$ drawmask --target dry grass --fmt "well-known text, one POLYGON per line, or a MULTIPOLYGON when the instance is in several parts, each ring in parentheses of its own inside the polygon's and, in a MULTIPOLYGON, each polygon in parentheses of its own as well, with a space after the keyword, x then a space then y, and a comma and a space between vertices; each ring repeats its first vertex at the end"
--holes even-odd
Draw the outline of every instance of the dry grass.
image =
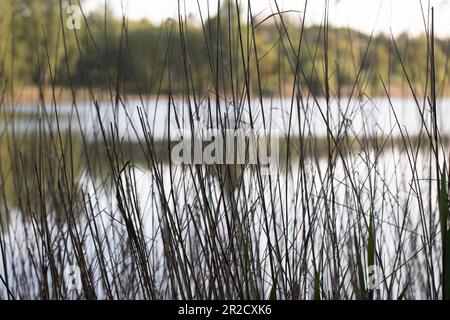
MULTIPOLYGON (((370 40, 363 49, 352 88, 347 97, 338 96, 326 81, 323 85, 326 99, 315 96, 309 84, 311 70, 304 70, 298 57, 300 50, 309 50, 315 57, 315 72, 324 72, 327 79, 333 76, 333 63, 327 55, 327 18, 321 36, 325 50, 321 55, 314 51, 314 43, 293 42, 281 12, 275 12, 271 20, 278 26, 280 41, 272 50, 290 57, 290 72, 295 78, 288 96, 280 87, 279 96, 273 97, 273 105, 264 107, 259 57, 264 54, 257 51, 252 11, 232 13, 230 5, 228 18, 216 19, 216 35, 205 29, 204 35, 209 58, 211 89, 207 96, 199 96, 194 90, 185 29, 187 25, 182 12, 168 34, 179 32, 182 50, 182 57, 173 57, 168 47, 165 60, 183 59, 184 75, 168 74, 169 86, 182 86, 184 94, 178 97, 160 94, 158 108, 168 108, 167 141, 156 141, 153 135, 155 126, 148 114, 158 111, 147 107, 142 96, 137 107, 127 105, 115 80, 105 101, 99 100, 94 88, 89 87, 74 99, 70 109, 74 115, 69 126, 63 127, 58 102, 74 95, 75 89, 71 86, 69 92, 51 85, 42 86, 42 96, 28 89, 19 94, 16 102, 40 101, 40 126, 27 134, 20 133, 14 124, 20 117, 6 110, 8 102, 5 96, 0 105, 6 116, 0 134, 1 157, 0 168, 0 298, 7 299, 380 299, 448 298, 448 271, 447 220, 448 215, 446 154, 448 139, 441 135, 437 120, 438 108, 433 71, 420 91, 427 93, 421 98, 411 85, 409 90, 421 115, 419 135, 412 137, 400 122, 387 87, 386 96, 397 135, 377 135, 367 121, 356 133, 346 119, 362 117, 361 107, 367 69, 362 68, 370 48, 370 40), (240 126, 242 114, 251 128, 259 121, 266 132, 271 134, 271 110, 283 97, 290 103, 284 106, 288 120, 282 139, 282 164, 277 176, 263 176, 261 165, 245 166, 235 174, 233 166, 176 165, 166 160, 174 133, 184 125, 192 130, 193 119, 215 124, 218 129, 225 129, 224 113, 240 126), (83 129, 78 98, 91 101, 96 110, 95 127, 89 132, 83 129), (81 290, 68 290, 67 272, 73 264, 80 270, 81 290), (312 112, 319 114, 326 136, 316 136, 314 126, 309 120, 312 112), (370 286, 370 270, 374 265, 379 275, 375 288, 370 286), (139 113, 139 122, 126 117, 131 111, 139 113), (337 105, 342 112, 335 118, 330 109, 337 105), (259 83, 258 91, 250 87, 250 81, 259 83), (298 126, 298 136, 293 134, 293 125, 298 126), (233 174, 233 187, 227 186, 233 174), (307 85, 301 88, 299 78, 307 85), (182 121, 185 110, 189 116, 182 121)), ((433 32, 429 30, 427 57, 430 71, 435 68, 433 56, 433 32)), ((123 42, 127 51, 126 30, 124 25, 123 42)), ((404 67, 405 83, 409 85, 408 72, 404 67)), ((306 5, 301 19, 309 14, 306 5)), ((402 59, 398 50, 393 58, 402 59)))

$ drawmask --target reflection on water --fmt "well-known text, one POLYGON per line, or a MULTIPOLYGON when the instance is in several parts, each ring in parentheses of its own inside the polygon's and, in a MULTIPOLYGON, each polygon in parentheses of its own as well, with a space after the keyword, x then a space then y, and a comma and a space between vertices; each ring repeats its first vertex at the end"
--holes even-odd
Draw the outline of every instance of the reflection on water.
MULTIPOLYGON (((226 246, 231 246, 229 235, 229 205, 235 207, 239 217, 231 217, 247 230, 239 237, 254 239, 253 253, 264 271, 272 263, 264 258, 271 243, 277 243, 279 263, 290 264, 286 257, 293 256, 304 264, 300 268, 310 275, 315 252, 326 252, 325 256, 339 254, 342 265, 351 265, 355 254, 352 239, 372 216, 380 255, 386 274, 394 273, 392 286, 401 290, 405 275, 394 274, 404 261, 414 256, 405 268, 415 275, 411 290, 419 296, 427 270, 421 267, 426 258, 423 254, 413 255, 425 245, 438 252, 440 244, 435 238, 438 217, 434 200, 424 202, 423 199, 435 199, 433 163, 429 148, 408 150, 392 143, 398 136, 399 130, 388 101, 380 99, 331 106, 331 131, 337 135, 343 132, 352 137, 387 137, 384 143, 365 143, 356 138, 350 143, 361 144, 357 149, 348 148, 345 158, 336 151, 331 160, 317 155, 327 131, 317 105, 310 101, 304 101, 301 108, 294 107, 291 119, 289 101, 264 100, 265 115, 273 127, 296 136, 310 137, 307 144, 295 139, 290 161, 284 160, 278 177, 260 177, 250 168, 244 169, 242 188, 227 196, 223 194, 219 179, 202 168, 173 166, 167 161, 161 162, 153 157, 167 147, 161 141, 167 137, 168 129, 177 130, 176 115, 186 113, 187 103, 177 100, 168 120, 169 106, 151 100, 143 107, 139 101, 127 101, 127 107, 111 105, 105 102, 99 104, 100 123, 95 106, 88 103, 75 108, 69 104, 58 105, 58 118, 51 107, 25 105, 2 109, 0 120, 0 189, 2 228, 11 249, 6 256, 12 260, 28 259, 31 251, 29 245, 38 222, 50 226, 46 237, 70 251, 77 248, 78 243, 66 243, 64 237, 70 225, 76 225, 84 244, 94 243, 91 221, 95 222, 103 237, 110 239, 110 246, 86 245, 83 249, 88 260, 96 261, 101 251, 112 260, 102 262, 112 269, 117 264, 132 263, 124 256, 120 262, 111 259, 110 251, 123 245, 123 230, 142 223, 145 239, 138 239, 149 245, 148 257, 159 287, 169 282, 164 273, 166 231, 175 229, 195 267, 205 268, 204 255, 196 244, 202 244, 208 235, 226 246), (143 131, 137 106, 144 110, 147 128, 143 131), (140 221, 128 220, 125 212, 135 212, 140 221), (209 230, 204 219, 214 219, 214 230, 209 230), (167 211, 176 216, 176 221, 165 220, 167 211), (144 139, 146 131, 153 140, 150 144, 144 139), (206 234, 199 234, 198 227, 206 229, 206 234), (400 241, 405 244, 398 253, 400 241)), ((402 129, 412 137, 424 134, 419 112, 411 100, 392 101, 402 129)), ((449 124, 442 120, 449 117, 448 100, 443 100, 440 107, 442 136, 449 134, 449 124)), ((36 284, 39 277, 23 265, 19 271, 30 275, 29 282, 36 284)), ((322 260, 323 270, 342 270, 322 260)), ((255 101, 256 125, 262 125, 262 118, 257 111, 259 107, 255 101)), ((435 255, 434 260, 426 262, 439 270, 439 256, 435 255)), ((207 105, 196 111, 207 121, 207 105)), ((299 265, 291 265, 293 272, 301 273, 299 265)), ((324 276, 324 280, 333 283, 333 277, 324 276)), ((98 275, 100 271, 93 268, 92 273, 98 275)), ((105 289, 99 289, 98 294, 105 294, 105 289)), ((5 295, 4 289, 0 289, 0 296, 5 295)))
MULTIPOLYGON (((371 134, 383 135, 399 134, 398 125, 395 118, 397 117, 400 126, 412 136, 422 134, 422 114, 426 123, 430 123, 430 111, 428 105, 417 107, 415 101, 411 98, 389 100, 381 98, 377 99, 352 100, 348 103, 344 98, 340 103, 334 100, 330 104, 330 129, 334 132, 338 132, 340 126, 344 125, 349 134, 360 135, 364 129, 371 134)), ((169 123, 172 131, 184 126, 182 121, 188 119, 189 109, 189 103, 180 99, 173 102, 170 106, 163 100, 150 99, 143 103, 139 100, 132 100, 117 104, 105 101, 98 102, 99 113, 103 123, 115 123, 120 136, 135 140, 143 137, 143 133, 138 108, 143 110, 143 114, 153 137, 158 140, 168 136, 167 128, 169 123), (169 108, 171 108, 171 116, 168 122, 169 108)), ((0 119, 1 127, 20 133, 32 133, 38 131, 40 125, 55 131, 59 125, 60 130, 82 131, 88 139, 92 139, 99 134, 98 117, 96 108, 93 102, 78 103, 76 108, 70 103, 60 103, 57 108, 59 122, 55 117, 55 110, 53 106, 32 105, 4 106, 2 110, 3 115, 0 119)), ((310 129, 312 134, 319 136, 325 136, 327 131, 323 116, 328 111, 324 99, 319 99, 316 103, 312 98, 299 101, 299 104, 291 105, 291 99, 278 100, 274 99, 263 99, 264 118, 266 125, 285 133, 289 131, 295 135, 310 129)), ((445 98, 438 101, 438 123, 441 134, 446 135, 450 134, 450 124, 444 120, 450 118, 450 98, 445 98)), ((207 123, 209 118, 216 119, 215 108, 209 108, 207 103, 203 102, 197 109, 191 110, 195 116, 207 123)), ((254 126, 257 128, 263 126, 263 117, 259 100, 254 100, 252 104, 254 126)), ((249 122, 248 106, 243 102, 243 119, 249 122)), ((222 102, 221 109, 223 113, 233 107, 228 103, 222 102)))

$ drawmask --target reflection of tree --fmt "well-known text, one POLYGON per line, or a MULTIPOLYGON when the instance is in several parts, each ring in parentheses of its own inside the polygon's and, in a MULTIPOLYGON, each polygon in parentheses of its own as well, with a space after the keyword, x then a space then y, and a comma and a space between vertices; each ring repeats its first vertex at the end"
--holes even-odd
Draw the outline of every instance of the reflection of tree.
POLYGON ((55 218, 63 220, 69 209, 75 215, 81 214, 80 199, 81 193, 80 184, 80 175, 83 169, 82 164, 81 142, 76 135, 72 135, 69 141, 67 136, 62 138, 65 142, 62 149, 58 141, 45 135, 37 134, 21 135, 5 135, 0 138, 0 198, 3 205, 0 212, 5 220, 5 212, 13 212, 17 210, 26 216, 33 215, 54 215, 55 218))

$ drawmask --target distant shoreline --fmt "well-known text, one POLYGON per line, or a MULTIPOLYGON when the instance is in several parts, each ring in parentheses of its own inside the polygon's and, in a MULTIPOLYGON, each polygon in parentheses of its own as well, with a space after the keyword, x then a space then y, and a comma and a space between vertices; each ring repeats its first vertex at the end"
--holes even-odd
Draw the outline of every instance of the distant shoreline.
MULTIPOLYGON (((11 93, 6 91, 2 99, 2 103, 11 104, 13 101, 15 105, 26 104, 31 104, 41 102, 43 97, 45 102, 51 102, 55 98, 58 103, 67 103, 73 101, 72 90, 68 87, 55 87, 53 96, 53 91, 51 88, 47 88, 41 93, 38 87, 30 86, 24 86, 26 87, 16 89, 14 93, 14 99, 11 98, 11 93)), ((402 98, 413 98, 409 88, 405 86, 391 86, 390 93, 390 97, 395 99, 402 98)), ((92 96, 90 90, 87 88, 74 88, 76 101, 79 102, 92 101, 92 96)), ((152 100, 157 98, 158 94, 143 94, 140 98, 139 94, 133 93, 122 93, 121 97, 127 100, 138 100, 142 97, 145 100, 152 100)), ((110 99, 115 99, 115 94, 111 95, 107 90, 101 89, 94 89, 93 93, 96 100, 102 101, 110 99)), ((359 96, 367 96, 373 99, 382 98, 387 98, 387 95, 369 95, 352 93, 355 100, 359 96)), ((341 97, 348 97, 351 92, 351 88, 341 89, 341 97)), ((441 97, 445 98, 450 97, 450 90, 446 89, 441 97)), ((163 93, 158 96, 163 100, 167 97, 167 93, 163 93)), ((268 94, 262 97, 265 98, 272 98, 268 94)), ((423 93, 416 92, 422 97, 423 93)), ((291 97, 287 93, 284 97, 291 97)), ((253 93, 254 98, 256 98, 257 94, 253 93)), ((309 92, 304 92, 305 97, 309 92)), ((323 98, 323 96, 321 95, 317 97, 323 98)))

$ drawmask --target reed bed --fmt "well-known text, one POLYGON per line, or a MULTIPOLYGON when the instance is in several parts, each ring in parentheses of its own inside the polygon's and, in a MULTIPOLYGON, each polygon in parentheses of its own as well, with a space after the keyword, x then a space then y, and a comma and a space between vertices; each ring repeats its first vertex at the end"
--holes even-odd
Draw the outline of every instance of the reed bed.
MULTIPOLYGON (((41 95, 33 119, 28 119, 7 90, 2 90, 0 126, 0 298, 6 299, 450 299, 450 269, 448 173, 448 133, 440 131, 441 104, 438 94, 434 53, 433 9, 423 11, 426 36, 427 81, 419 88, 412 83, 409 68, 392 36, 392 58, 401 60, 405 84, 413 101, 411 108, 420 115, 417 133, 411 133, 401 122, 395 99, 391 99, 389 80, 380 75, 391 126, 380 129, 371 116, 378 106, 365 92, 370 67, 371 39, 361 47, 360 58, 354 58, 355 74, 349 96, 341 96, 340 83, 333 80, 340 68, 328 54, 328 6, 324 14, 320 35, 314 42, 302 36, 308 14, 307 2, 302 12, 281 12, 275 0, 272 14, 263 18, 254 12, 249 1, 246 10, 238 10, 238 1, 218 2, 228 10, 213 19, 205 11, 200 13, 209 68, 208 90, 200 90, 194 80, 188 33, 189 22, 181 6, 177 19, 168 22, 163 70, 159 92, 151 106, 143 93, 135 100, 128 99, 121 85, 120 72, 110 78, 107 100, 98 100, 96 84, 86 79, 90 99, 87 105, 77 103, 77 87, 69 82, 71 97, 68 111, 61 110, 50 57, 54 48, 46 47, 47 60, 40 66, 48 71, 49 84, 42 82, 40 92, 52 92, 51 100, 41 95), (169 155, 182 128, 194 132, 194 122, 218 129, 256 128, 281 141, 280 165, 276 174, 264 175, 262 165, 174 164, 169 155), (289 65, 279 68, 279 87, 271 97, 265 97, 264 58, 268 53, 288 57, 289 65), (258 51, 258 28, 265 23, 275 23, 279 40, 265 52, 258 51), (291 14, 300 17, 296 30, 288 29, 286 19, 291 14), (275 127, 273 115, 278 109, 284 117, 283 128, 275 127), (183 64, 183 74, 172 74, 170 67, 174 60, 183 64), (299 55, 306 51, 314 64, 306 70, 299 55), (324 73, 319 93, 312 81, 314 73, 324 73), (164 125, 155 121, 154 114, 163 110, 167 115, 164 125), (84 108, 90 108, 91 122, 86 126, 83 116, 84 108), (156 125, 165 127, 164 136, 155 136, 156 125), (323 53, 317 50, 319 42, 323 44, 323 53), (79 282, 76 289, 68 279, 79 282), (286 88, 285 77, 292 79, 286 88), (317 134, 319 126, 326 134, 317 134)), ((122 52, 110 57, 118 69, 132 47, 128 43, 127 22, 124 16, 120 41, 122 52)), ((61 43, 66 55, 64 21, 61 14, 61 43)), ((71 66, 60 66, 70 75, 71 66)))

